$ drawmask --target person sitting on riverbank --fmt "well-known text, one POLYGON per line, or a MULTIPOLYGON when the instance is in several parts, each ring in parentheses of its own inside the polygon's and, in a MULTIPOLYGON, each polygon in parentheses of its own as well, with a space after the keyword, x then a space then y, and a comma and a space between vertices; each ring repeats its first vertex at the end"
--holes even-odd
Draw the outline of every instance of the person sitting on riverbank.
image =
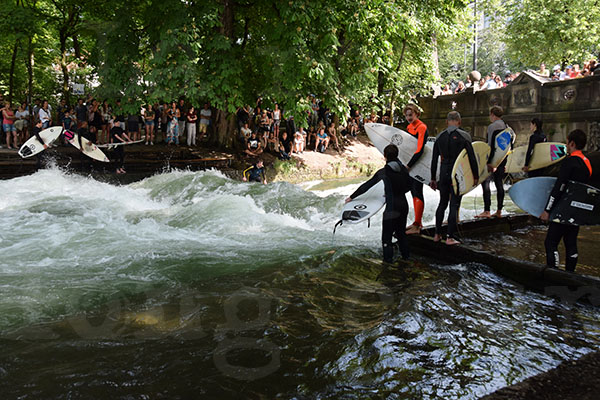
POLYGON ((267 184, 267 183, 263 161, 259 159, 255 164, 243 171, 243 176, 242 180, 245 182, 247 181, 260 183, 267 184))
POLYGON ((248 139, 247 144, 245 151, 246 154, 250 156, 257 156, 263 152, 262 144, 257 135, 255 131, 253 131, 250 138, 248 139))
POLYGON ((322 153, 324 153, 326 150, 328 146, 329 142, 329 138, 324 128, 320 128, 317 134, 316 142, 314 151, 316 152, 318 151, 322 153))
POLYGON ((301 154, 302 153, 303 153, 305 147, 306 133, 304 132, 302 127, 301 126, 299 131, 295 132, 294 137, 294 141, 293 152, 301 154))
POLYGON ((292 151, 292 142, 291 138, 288 137, 287 132, 283 131, 281 139, 279 142, 279 158, 282 160, 288 160, 291 158, 290 155, 292 151))

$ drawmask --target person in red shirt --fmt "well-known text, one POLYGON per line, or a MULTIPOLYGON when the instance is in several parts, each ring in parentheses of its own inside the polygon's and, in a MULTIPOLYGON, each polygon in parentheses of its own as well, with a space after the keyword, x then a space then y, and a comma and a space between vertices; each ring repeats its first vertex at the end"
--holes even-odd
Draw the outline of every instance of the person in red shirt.
MULTIPOLYGON (((420 158, 423 155, 428 136, 428 131, 427 127, 423 122, 419 120, 420 111, 416 105, 412 104, 408 104, 403 108, 403 113, 408 123, 407 132, 418 140, 417 147, 413 156, 406 166, 409 171, 420 158)), ((411 177, 411 194, 413 198, 414 213, 415 217, 413 224, 406 229, 406 234, 419 234, 422 226, 422 218, 424 206, 423 183, 411 177)))

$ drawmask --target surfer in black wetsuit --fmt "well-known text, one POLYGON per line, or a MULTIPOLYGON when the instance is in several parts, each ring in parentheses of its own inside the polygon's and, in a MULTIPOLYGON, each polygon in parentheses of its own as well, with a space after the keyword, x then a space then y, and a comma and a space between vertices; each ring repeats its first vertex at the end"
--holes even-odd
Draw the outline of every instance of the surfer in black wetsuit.
MULTIPOLYGON (((545 210, 540 217, 543 221, 548 221, 550 213, 566 190, 569 181, 587 183, 592 175, 592 167, 590 162, 583 154, 581 150, 585 147, 587 140, 586 134, 581 130, 578 129, 571 132, 567 138, 567 151, 569 155, 562 163, 557 180, 549 197, 545 210)), ((577 239, 579 230, 579 226, 554 222, 550 222, 549 227, 545 241, 545 245, 547 264, 550 267, 558 268, 559 262, 558 245, 562 238, 565 246, 566 257, 565 270, 574 272, 578 260, 577 239)))
POLYGON ((450 206, 448 218, 448 224, 446 245, 452 245, 459 244, 457 236, 457 219, 461 198, 453 189, 452 184, 451 173, 457 158, 463 149, 466 149, 476 186, 479 177, 478 172, 478 164, 471 143, 469 134, 459 128, 461 121, 461 117, 458 112, 454 111, 447 114, 447 129, 440 133, 436 139, 433 150, 431 169, 432 180, 430 183, 431 188, 440 191, 440 199, 438 207, 436 211, 436 226, 435 230, 434 241, 437 242, 441 240, 441 228, 445 213, 449 202, 450 206), (433 179, 437 176, 438 155, 441 159, 440 172, 440 181, 433 179))
MULTIPOLYGON (((41 120, 37 120, 37 121, 35 125, 32 130, 32 133, 43 146, 43 147, 45 151, 48 147, 48 146, 39 134, 42 130, 42 124, 41 120)), ((40 169, 42 165, 42 152, 40 152, 36 154, 36 169, 40 169)))
MULTIPOLYGON (((110 132, 110 143, 120 143, 129 142, 132 140, 124 132, 119 123, 114 125, 110 132)), ((124 151, 123 146, 115 146, 113 154, 116 156, 116 161, 117 165, 116 172, 118 174, 125 174, 126 172, 124 169, 124 151)))
POLYGON ((255 164, 243 171, 243 181, 258 182, 262 182, 263 184, 267 184, 267 182, 264 170, 264 165, 262 160, 258 160, 255 164))
MULTIPOLYGON (((499 105, 491 107, 489 116, 491 123, 487 129, 487 142, 491 149, 489 154, 487 168, 490 173, 489 177, 482 182, 482 186, 484 203, 484 212, 476 216, 476 218, 502 217, 503 202, 505 194, 503 183, 506 176, 505 169, 507 162, 507 157, 495 168, 490 163, 494 156, 496 151, 501 151, 496 148, 496 136, 507 128, 506 123, 502 120, 503 110, 499 105), (490 213, 491 205, 491 193, 490 184, 492 180, 495 183, 497 200, 497 210, 493 215, 490 213)), ((509 145, 512 147, 512 137, 509 145)))
POLYGON ((382 231, 383 257, 384 262, 392 263, 394 252, 392 244, 392 238, 394 235, 397 239, 401 255, 403 259, 408 259, 409 255, 409 250, 405 231, 408 212, 408 204, 406 198, 406 193, 410 190, 411 184, 407 169, 398 159, 398 148, 394 145, 387 145, 384 150, 384 155, 386 159, 386 165, 381 169, 377 171, 373 177, 363 184, 351 195, 346 199, 346 203, 366 192, 381 180, 384 182, 386 206, 383 214, 382 231))
POLYGON ((521 169, 525 172, 527 172, 529 177, 541 176, 541 170, 530 171, 529 164, 533 155, 535 144, 542 143, 547 141, 546 137, 542 130, 542 121, 538 118, 533 118, 530 123, 530 130, 533 132, 529 139, 528 149, 526 155, 525 166, 521 169))

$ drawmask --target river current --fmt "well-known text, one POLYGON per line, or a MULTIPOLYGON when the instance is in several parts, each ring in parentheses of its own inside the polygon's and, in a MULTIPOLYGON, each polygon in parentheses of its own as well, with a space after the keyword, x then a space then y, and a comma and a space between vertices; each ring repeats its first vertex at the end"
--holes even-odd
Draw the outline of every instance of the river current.
MULTIPOLYGON (((216 171, 163 173, 122 187, 52 168, 24 177, 0 181, 0 392, 3 398, 195 398, 310 399, 315 398, 474 399, 596 349, 600 343, 600 311, 592 306, 564 302, 527 290, 477 264, 439 265, 434 256, 397 267, 385 267, 380 261, 380 214, 367 225, 344 225, 331 235, 345 197, 357 187, 357 183, 321 191, 318 186, 277 183, 265 185, 236 182, 216 171)), ((437 200, 435 193, 426 188, 425 222, 432 222, 437 200)), ((475 214, 476 210, 462 211, 462 219, 475 214)), ((468 208, 473 199, 468 197, 462 203, 468 208)))

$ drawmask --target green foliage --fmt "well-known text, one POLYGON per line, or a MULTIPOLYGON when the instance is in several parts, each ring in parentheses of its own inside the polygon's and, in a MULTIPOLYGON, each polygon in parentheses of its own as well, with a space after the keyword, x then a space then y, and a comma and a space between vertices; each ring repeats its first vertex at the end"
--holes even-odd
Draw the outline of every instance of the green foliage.
POLYGON ((587 61, 600 51, 600 45, 598 41, 600 34, 600 8, 596 2, 581 2, 570 3, 560 2, 542 2, 531 0, 512 0, 507 2, 507 8, 511 13, 511 17, 506 26, 506 35, 509 54, 517 60, 526 65, 537 66, 544 61, 547 65, 572 63, 587 61))

